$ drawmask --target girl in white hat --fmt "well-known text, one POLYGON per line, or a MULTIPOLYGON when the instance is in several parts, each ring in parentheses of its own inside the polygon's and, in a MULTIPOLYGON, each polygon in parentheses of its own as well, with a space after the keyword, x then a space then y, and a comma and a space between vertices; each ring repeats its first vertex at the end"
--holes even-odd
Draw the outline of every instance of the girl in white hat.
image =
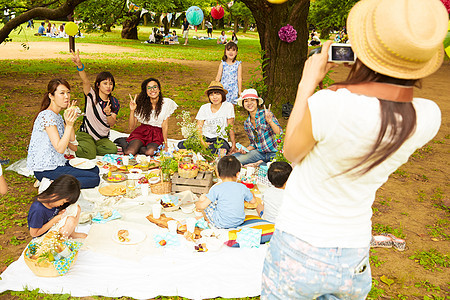
POLYGON ((443 41, 447 32, 448 14, 440 0, 361 0, 352 9, 347 20, 348 35, 353 49, 358 58, 345 82, 314 94, 314 90, 332 66, 328 61, 328 51, 331 41, 325 43, 320 54, 313 55, 305 63, 295 102, 286 130, 284 149, 285 157, 296 164, 287 182, 283 202, 276 223, 276 229, 270 243, 263 270, 261 299, 365 299, 371 288, 371 274, 369 260, 369 245, 371 238, 371 208, 377 190, 397 168, 406 162, 411 154, 432 139, 440 129, 441 113, 434 101, 413 97, 413 88, 419 79, 430 75, 439 68, 443 60, 443 41))
POLYGON ((270 106, 267 108, 262 109, 263 99, 259 97, 255 89, 246 89, 243 92, 241 97, 237 100, 237 104, 244 107, 248 113, 248 117, 244 123, 244 128, 250 141, 250 144, 247 148, 248 152, 241 149, 235 155, 242 165, 260 162, 266 163, 272 160, 276 154, 277 148, 276 135, 281 133, 281 126, 276 118, 270 110, 270 106))

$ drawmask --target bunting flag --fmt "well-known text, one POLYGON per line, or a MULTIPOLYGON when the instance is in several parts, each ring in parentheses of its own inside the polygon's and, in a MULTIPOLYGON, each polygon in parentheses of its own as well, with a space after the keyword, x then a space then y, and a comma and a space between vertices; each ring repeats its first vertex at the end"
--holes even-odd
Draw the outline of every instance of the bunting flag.
POLYGON ((144 14, 150 12, 148 10, 144 9, 142 9, 140 16, 141 19, 144 14))
POLYGON ((127 6, 129 9, 129 11, 137 11, 141 8, 140 7, 136 5, 129 0, 127 0, 127 6))
POLYGON ((172 15, 174 15, 172 13, 168 13, 167 15, 167 19, 169 23, 170 23, 172 19, 172 15))
POLYGON ((182 14, 182 12, 179 12, 175 13, 175 20, 179 18, 182 14))

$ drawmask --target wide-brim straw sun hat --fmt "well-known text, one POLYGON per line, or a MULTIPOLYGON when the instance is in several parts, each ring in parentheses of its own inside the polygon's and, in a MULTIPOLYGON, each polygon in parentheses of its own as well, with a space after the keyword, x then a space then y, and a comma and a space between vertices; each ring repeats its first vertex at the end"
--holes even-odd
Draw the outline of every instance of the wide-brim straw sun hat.
POLYGON ((226 95, 228 92, 219 81, 212 81, 205 92, 206 95, 208 95, 208 92, 212 90, 218 90, 223 91, 226 95))
POLYGON ((237 104, 240 106, 243 106, 243 101, 246 99, 257 99, 258 101, 258 105, 262 105, 264 102, 264 100, 258 96, 257 91, 254 89, 245 89, 241 94, 241 98, 240 96, 237 100, 237 104))
POLYGON ((348 35, 352 48, 361 62, 374 71, 392 77, 403 79, 417 79, 425 77, 435 72, 442 64, 444 55, 443 42, 448 30, 448 13, 441 1, 437 0, 361 0, 351 9, 347 21, 348 35))

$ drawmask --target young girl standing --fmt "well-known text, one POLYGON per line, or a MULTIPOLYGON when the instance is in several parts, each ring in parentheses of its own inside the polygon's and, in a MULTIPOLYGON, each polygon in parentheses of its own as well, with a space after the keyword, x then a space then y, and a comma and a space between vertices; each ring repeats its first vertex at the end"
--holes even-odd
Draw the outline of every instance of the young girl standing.
POLYGON ((76 178, 70 175, 62 175, 52 182, 48 188, 37 196, 30 208, 27 219, 31 237, 38 237, 50 230, 57 231, 67 237, 76 238, 85 238, 87 234, 75 232, 75 228, 77 227, 81 209, 76 203, 80 194, 80 183, 76 178))
POLYGON ((119 100, 114 97, 111 94, 115 86, 115 81, 113 75, 109 72, 101 72, 97 75, 94 86, 92 87, 85 71, 85 67, 80 58, 79 51, 71 53, 73 54, 72 60, 76 66, 80 77, 82 81, 86 104, 85 109, 85 115, 81 126, 76 135, 78 143, 78 148, 76 152, 77 157, 90 159, 94 159, 97 155, 102 156, 106 154, 117 154, 117 148, 115 144, 109 140, 110 129, 116 122, 117 115, 120 108, 119 100))
POLYGON ((238 46, 232 42, 228 42, 225 46, 224 55, 220 64, 216 78, 216 81, 220 81, 224 87, 228 92, 226 96, 226 101, 236 105, 238 98, 242 90, 242 61, 236 61, 238 49, 238 46))

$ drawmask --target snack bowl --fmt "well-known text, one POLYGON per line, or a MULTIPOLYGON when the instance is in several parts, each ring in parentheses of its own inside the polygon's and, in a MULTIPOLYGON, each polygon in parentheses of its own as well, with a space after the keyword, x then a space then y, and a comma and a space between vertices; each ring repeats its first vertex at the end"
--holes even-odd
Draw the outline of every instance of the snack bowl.
POLYGON ((155 184, 159 182, 160 182, 160 177, 152 177, 148 179, 149 184, 155 184))
POLYGON ((129 170, 128 178, 129 177, 131 179, 138 179, 142 176, 139 176, 142 174, 142 170, 141 169, 133 168, 129 170))
POLYGON ((193 204, 186 204, 188 205, 184 205, 180 206, 181 209, 183 213, 188 214, 192 213, 194 211, 195 207, 195 205, 193 204))
POLYGON ((197 217, 199 217, 203 216, 203 213, 200 211, 195 210, 197 209, 192 210, 194 211, 194 215, 197 217))
POLYGON ((242 181, 241 183, 245 185, 248 189, 250 189, 254 188, 255 185, 251 182, 246 182, 242 181))
POLYGON ((161 198, 160 203, 163 208, 163 210, 168 211, 175 211, 179 209, 180 207, 180 202, 178 197, 174 195, 168 194, 166 194, 161 198))

